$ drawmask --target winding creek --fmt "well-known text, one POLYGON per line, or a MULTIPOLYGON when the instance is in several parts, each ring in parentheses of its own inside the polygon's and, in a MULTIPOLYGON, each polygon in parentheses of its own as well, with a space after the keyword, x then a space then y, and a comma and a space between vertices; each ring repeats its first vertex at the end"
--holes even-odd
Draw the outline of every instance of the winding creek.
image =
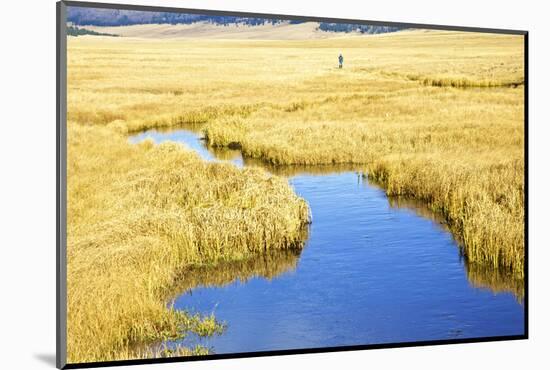
POLYGON ((213 353, 229 353, 325 347, 512 335, 521 335, 524 331, 523 284, 493 270, 487 271, 468 265, 461 256, 458 244, 436 215, 412 202, 388 198, 382 189, 370 183, 352 168, 322 166, 306 168, 286 167, 276 168, 243 158, 238 150, 215 150, 207 148, 198 129, 178 129, 165 132, 152 130, 130 137, 133 144, 149 137, 158 143, 168 140, 183 143, 208 161, 229 161, 238 166, 262 166, 272 173, 287 177, 294 190, 310 204, 313 220, 303 251, 271 252, 246 261, 219 266, 214 270, 197 269, 189 272, 191 285, 182 287, 182 294, 174 300, 175 308, 203 314, 214 313, 217 319, 226 323, 227 327, 223 334, 207 338, 189 336, 178 343, 192 346, 199 344, 210 348, 213 353))

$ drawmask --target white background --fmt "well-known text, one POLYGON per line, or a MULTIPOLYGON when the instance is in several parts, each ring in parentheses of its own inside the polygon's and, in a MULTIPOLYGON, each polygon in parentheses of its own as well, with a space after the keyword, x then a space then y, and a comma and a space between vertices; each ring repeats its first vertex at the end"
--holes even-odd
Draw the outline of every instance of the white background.
MULTIPOLYGON (((1 32, 0 127, 0 196, 0 256, 1 290, 0 313, 1 369, 21 368, 28 369, 53 368, 55 355, 55 125, 55 0, 11 0, 2 3, 1 32)), ((546 211, 548 204, 548 136, 550 122, 546 113, 550 103, 548 14, 542 1, 503 1, 457 0, 453 1, 385 0, 366 1, 348 0, 323 1, 272 0, 263 2, 251 0, 209 0, 195 1, 125 0, 135 4, 346 18, 530 30, 530 113, 529 260, 530 281, 529 292, 530 340, 523 341, 471 344, 304 355, 143 366, 138 369, 206 369, 210 368, 244 370, 293 368, 342 369, 386 368, 431 369, 497 368, 508 369, 540 367, 548 363, 548 351, 550 340, 548 287, 550 262, 546 211)))

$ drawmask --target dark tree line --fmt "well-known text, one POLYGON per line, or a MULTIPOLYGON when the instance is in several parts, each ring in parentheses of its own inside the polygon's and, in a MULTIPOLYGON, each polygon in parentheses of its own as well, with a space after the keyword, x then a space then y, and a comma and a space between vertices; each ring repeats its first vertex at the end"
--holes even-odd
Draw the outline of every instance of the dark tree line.
POLYGON ((371 34, 378 34, 380 33, 395 32, 403 29, 402 28, 385 26, 365 25, 353 24, 331 23, 320 23, 319 29, 324 31, 341 32, 357 32, 371 34))
POLYGON ((138 24, 149 24, 153 23, 166 24, 187 24, 197 22, 206 22, 223 25, 234 24, 252 25, 275 24, 280 23, 282 20, 272 19, 225 16, 216 16, 161 12, 136 11, 109 9, 96 9, 90 8, 68 7, 67 21, 75 25, 114 26, 118 26, 138 24))
MULTIPOLYGON (((107 9, 100 9, 77 7, 68 7, 67 21, 74 25, 117 26, 140 24, 150 24, 154 23, 165 24, 188 24, 198 22, 205 22, 220 25, 240 24, 254 26, 268 24, 277 24, 284 21, 278 19, 226 16, 215 16, 179 13, 142 11, 107 9)), ((401 29, 394 27, 350 24, 330 23, 320 23, 320 29, 324 31, 343 32, 350 32, 355 31, 372 34, 398 31, 401 29)), ((292 20, 291 24, 303 23, 302 21, 292 20)))
POLYGON ((72 36, 90 35, 103 36, 108 36, 117 37, 118 35, 111 34, 107 33, 102 33, 77 27, 75 26, 68 26, 67 29, 67 35, 72 36))

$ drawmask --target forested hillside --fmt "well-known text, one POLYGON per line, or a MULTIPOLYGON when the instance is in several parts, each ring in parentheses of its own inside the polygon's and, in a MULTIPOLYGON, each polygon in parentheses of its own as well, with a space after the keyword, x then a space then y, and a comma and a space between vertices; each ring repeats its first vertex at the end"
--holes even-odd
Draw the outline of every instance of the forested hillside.
MULTIPOLYGON (((129 10, 107 9, 100 9, 80 7, 69 7, 68 12, 67 21, 74 25, 81 26, 91 25, 96 26, 119 26, 141 24, 188 24, 198 22, 205 22, 220 25, 238 24, 249 25, 277 24, 285 21, 277 19, 273 19, 246 17, 203 15, 180 13, 140 11, 129 10)), ((357 32, 373 34, 398 31, 400 28, 394 27, 367 25, 350 24, 330 23, 320 23, 319 29, 323 31, 342 32, 357 32)), ((290 21, 290 23, 303 23, 300 21, 290 21)))

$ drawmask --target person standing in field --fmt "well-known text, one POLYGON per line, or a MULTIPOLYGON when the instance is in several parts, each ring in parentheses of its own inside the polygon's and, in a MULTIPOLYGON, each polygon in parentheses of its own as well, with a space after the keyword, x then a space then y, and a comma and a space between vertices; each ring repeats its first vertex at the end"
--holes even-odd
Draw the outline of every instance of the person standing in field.
POLYGON ((339 63, 339 67, 340 69, 343 68, 343 63, 344 59, 341 53, 338 58, 339 63))

